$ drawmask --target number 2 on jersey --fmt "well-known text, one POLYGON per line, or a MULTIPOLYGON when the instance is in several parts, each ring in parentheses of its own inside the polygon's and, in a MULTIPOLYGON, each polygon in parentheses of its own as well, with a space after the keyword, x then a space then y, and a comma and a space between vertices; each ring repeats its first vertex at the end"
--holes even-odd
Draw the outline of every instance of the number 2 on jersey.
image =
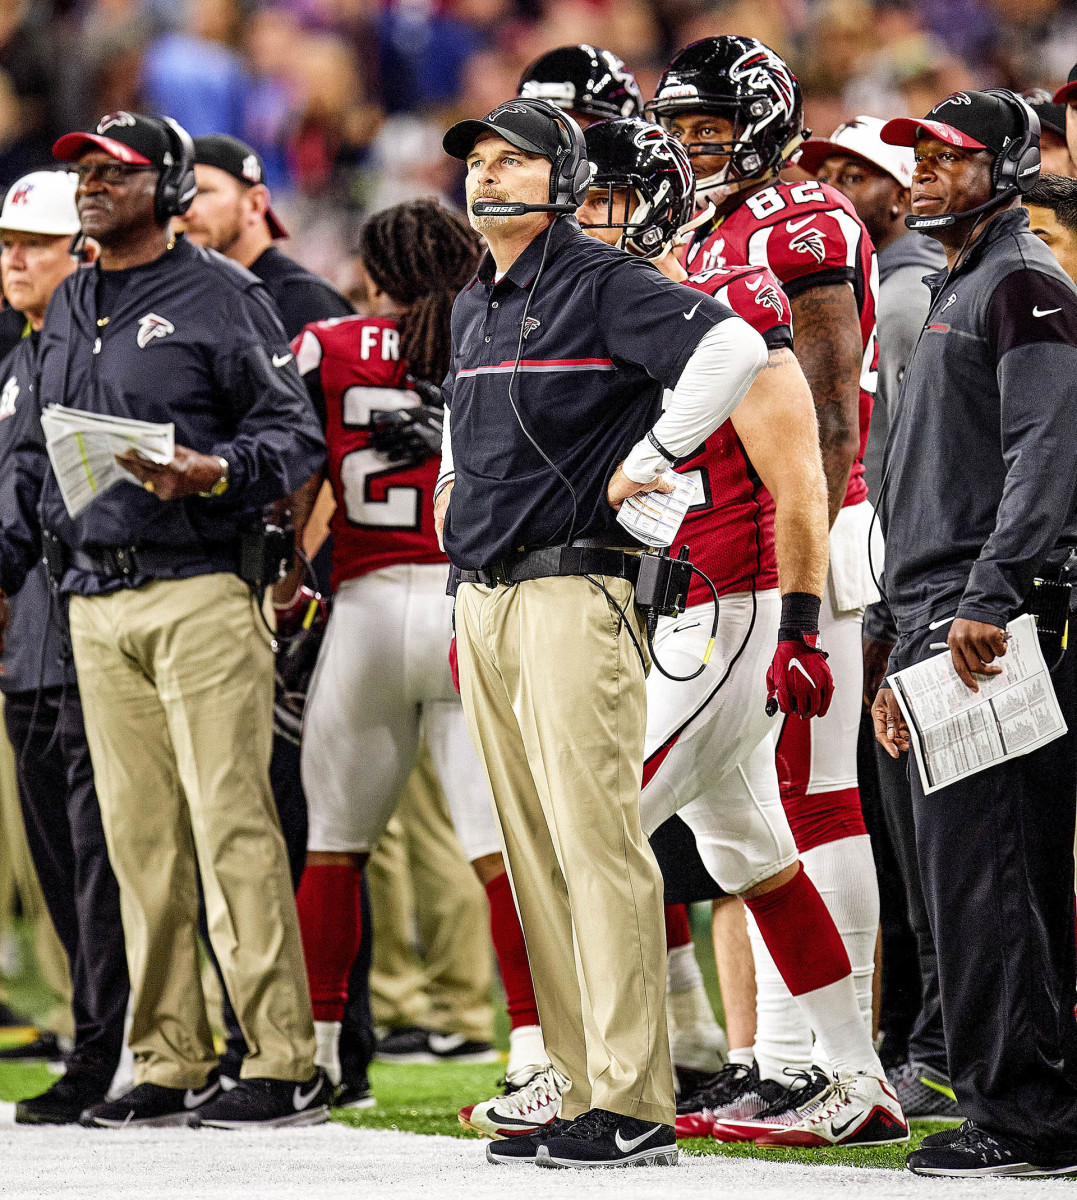
MULTIPOLYGON (((421 526, 421 489, 408 485, 386 485, 383 499, 371 499, 371 486, 376 480, 394 474, 399 468, 388 466, 384 458, 372 448, 362 448, 344 455, 339 468, 346 516, 351 524, 366 528, 405 530, 418 530, 421 526)), ((373 412, 413 407, 421 403, 417 392, 400 389, 356 386, 346 389, 342 398, 342 423, 346 429, 369 429, 373 412)))

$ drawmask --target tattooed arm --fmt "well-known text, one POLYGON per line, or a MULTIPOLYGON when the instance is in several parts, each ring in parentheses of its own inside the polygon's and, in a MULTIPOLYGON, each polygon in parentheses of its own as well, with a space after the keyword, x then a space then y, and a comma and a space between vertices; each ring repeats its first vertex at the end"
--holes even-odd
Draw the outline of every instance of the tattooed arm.
POLYGON ((832 526, 845 498, 851 468, 859 447, 859 383, 863 352, 857 307, 852 289, 846 282, 806 288, 791 299, 796 356, 810 386, 815 405, 823 465, 827 483, 829 520, 832 526))

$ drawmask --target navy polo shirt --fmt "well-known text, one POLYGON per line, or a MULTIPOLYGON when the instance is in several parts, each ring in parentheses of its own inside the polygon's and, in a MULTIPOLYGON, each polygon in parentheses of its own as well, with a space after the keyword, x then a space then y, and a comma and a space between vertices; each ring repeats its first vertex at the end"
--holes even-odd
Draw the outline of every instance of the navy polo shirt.
POLYGON ((574 218, 562 217, 533 241, 496 284, 494 259, 487 253, 471 283, 456 297, 452 317, 452 365, 445 382, 455 477, 444 542, 451 562, 464 569, 478 569, 515 551, 583 539, 623 546, 627 538, 605 496, 608 482, 633 445, 645 436, 661 414, 663 389, 674 388, 691 353, 710 329, 735 314, 720 302, 668 279, 650 264, 583 234, 574 218), (549 235, 547 262, 528 310, 521 360, 512 390, 524 433, 508 395, 525 306, 549 235), (576 499, 534 446, 528 432, 572 485, 576 499))

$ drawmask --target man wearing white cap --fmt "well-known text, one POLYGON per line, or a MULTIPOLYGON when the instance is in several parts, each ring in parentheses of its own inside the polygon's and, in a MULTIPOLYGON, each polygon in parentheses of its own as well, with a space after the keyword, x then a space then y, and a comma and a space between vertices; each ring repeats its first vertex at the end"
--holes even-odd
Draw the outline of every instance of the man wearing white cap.
MULTIPOLYGON (((864 462, 870 497, 877 505, 884 471, 884 448, 897 405, 902 375, 927 316, 931 297, 923 277, 946 266, 941 245, 904 225, 910 210, 910 191, 915 160, 912 148, 884 143, 879 134, 885 122, 875 117, 859 116, 839 126, 828 139, 810 139, 804 145, 797 164, 850 199, 875 244, 880 277, 878 304, 878 382, 864 462)), ((880 797, 904 888, 909 918, 917 943, 921 1004, 908 1040, 908 1060, 889 1074, 907 1116, 932 1120, 959 1118, 948 1074, 934 943, 928 921, 917 860, 906 759, 894 760, 877 747, 880 797)), ((897 635, 884 603, 869 605, 864 616, 864 694, 874 699, 897 635)))
MULTIPOLYGON (((30 849, 51 917, 66 953, 72 979, 75 1044, 65 1061, 65 1074, 43 1094, 17 1104, 16 1121, 26 1124, 74 1123, 85 1108, 102 1100, 109 1088, 120 1055, 129 987, 117 885, 108 857, 72 659, 52 597, 44 564, 38 563, 11 604, 11 622, 0 644, 0 689, 4 694, 4 718, 17 759, 19 796, 30 849)), ((19 439, 24 405, 32 405, 39 333, 52 292, 78 265, 70 248, 81 227, 75 205, 76 175, 65 171, 40 171, 20 178, 9 190, 0 215, 0 277, 8 301, 28 322, 25 337, 0 365, 0 473, 6 480, 13 472, 10 451, 19 439)), ((6 486, 0 494, 0 521, 5 525, 17 515, 17 490, 6 486)))

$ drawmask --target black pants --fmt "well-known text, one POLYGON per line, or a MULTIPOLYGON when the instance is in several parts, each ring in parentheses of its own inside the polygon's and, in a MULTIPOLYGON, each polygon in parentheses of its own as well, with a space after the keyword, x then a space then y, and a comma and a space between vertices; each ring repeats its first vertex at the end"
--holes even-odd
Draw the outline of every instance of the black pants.
MULTIPOLYGON (((991 1130, 1045 1149, 1071 1151, 1077 1147, 1077 958, 1075 951, 1074 874, 1075 779, 1077 775, 1077 651, 1069 651, 1052 676, 1069 733, 1031 754, 1014 759, 925 796, 914 764, 910 774, 917 849, 927 914, 937 949, 939 986, 950 1076, 962 1114, 991 1130)), ((934 654, 928 643, 945 639, 945 633, 925 628, 902 640, 890 662, 895 671, 934 654)))
POLYGON ((20 802, 30 850, 50 915, 69 962, 73 988, 74 1050, 67 1060, 67 1071, 90 1074, 108 1086, 120 1056, 129 990, 118 886, 109 862, 77 687, 43 689, 35 709, 35 692, 10 692, 4 699, 4 717, 16 759, 20 802))

